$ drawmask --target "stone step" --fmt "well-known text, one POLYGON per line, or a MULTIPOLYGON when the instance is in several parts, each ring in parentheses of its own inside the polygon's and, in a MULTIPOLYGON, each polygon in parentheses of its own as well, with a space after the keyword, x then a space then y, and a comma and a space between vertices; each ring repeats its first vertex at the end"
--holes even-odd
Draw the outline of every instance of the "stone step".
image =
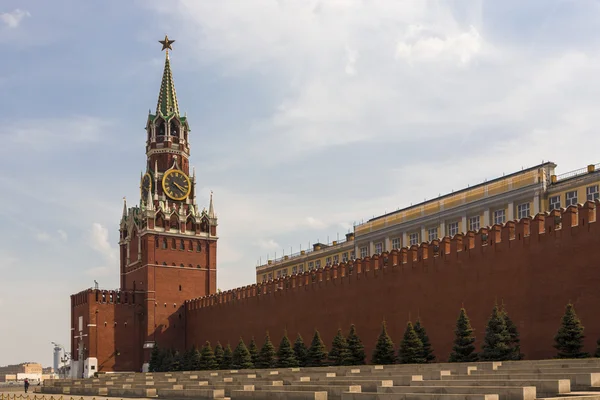
MULTIPOLYGON (((195 399, 220 399, 224 398, 226 394, 226 390, 222 388, 215 388, 212 387, 208 388, 204 388, 180 390, 174 389, 160 389, 156 392, 159 398, 170 398, 172 399, 187 398, 191 397, 195 399)), ((242 386, 241 390, 246 390, 246 388, 242 386)))
POLYGON ((467 394, 498 394, 500 400, 535 400, 536 396, 536 388, 532 386, 522 387, 483 386, 458 386, 454 387, 450 386, 409 386, 396 386, 392 387, 377 387, 377 393, 424 393, 467 394))
POLYGON ((355 375, 353 376, 343 376, 331 378, 321 378, 313 380, 320 383, 323 382, 346 381, 380 381, 384 380, 388 381, 392 381, 394 386, 405 386, 409 385, 414 381, 423 381, 422 375, 395 375, 387 376, 359 375, 355 375))
MULTIPOLYGON (((349 379, 342 381, 329 381, 325 383, 318 382, 321 384, 325 384, 333 386, 340 386, 361 385, 361 392, 377 392, 377 388, 380 386, 394 386, 392 380, 369 380, 349 379)), ((304 385, 309 386, 315 384, 315 382, 303 382, 297 381, 290 384, 293 385, 304 385)))
POLYGON ((280 391, 298 391, 321 392, 327 392, 328 399, 341 399, 342 392, 354 392, 356 393, 361 392, 361 385, 287 385, 282 387, 266 386, 257 386, 255 390, 280 391))
POLYGON ((473 380, 454 380, 432 381, 415 381, 411 382, 411 386, 518 386, 522 387, 527 386, 535 386, 536 388, 537 394, 551 395, 569 393, 570 391, 570 380, 566 379, 550 379, 546 380, 542 379, 518 380, 509 380, 505 381, 501 380, 473 380))
POLYGON ((264 390, 260 391, 232 391, 231 400, 243 399, 258 400, 327 400, 327 392, 325 391, 316 392, 306 391, 277 391, 264 390))
MULTIPOLYGON (((571 389, 579 389, 583 390, 592 387, 596 387, 600 386, 600 373, 571 373, 566 371, 561 373, 543 374, 526 374, 514 373, 506 374, 500 373, 471 375, 468 379, 499 380, 511 380, 515 379, 519 380, 528 379, 569 379, 571 382, 571 389)), ((458 376, 444 376, 442 380, 457 380, 464 379, 464 377, 458 376)))
POLYGON ((437 394, 415 393, 343 393, 342 400, 498 400, 498 394, 437 394))
MULTIPOLYGON (((590 366, 588 367, 576 366, 568 368, 541 367, 536 366, 532 366, 531 368, 522 368, 499 369, 493 373, 511 374, 518 373, 561 373, 565 372, 576 373, 589 373, 600 372, 600 366, 590 366)), ((473 373, 474 374, 482 374, 481 370, 473 373)))

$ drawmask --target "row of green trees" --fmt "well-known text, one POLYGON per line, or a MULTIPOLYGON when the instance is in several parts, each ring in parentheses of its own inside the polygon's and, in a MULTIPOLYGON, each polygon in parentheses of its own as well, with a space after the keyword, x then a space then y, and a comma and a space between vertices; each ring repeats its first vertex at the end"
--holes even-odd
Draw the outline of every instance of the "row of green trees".
MULTIPOLYGON (((194 347, 182 354, 174 350, 160 349, 155 344, 150 361, 150 371, 233 369, 303 367, 312 367, 328 365, 364 365, 366 357, 363 344, 357 333, 355 326, 351 325, 348 335, 344 336, 340 328, 334 338, 329 353, 316 329, 310 346, 306 347, 299 333, 293 346, 285 333, 277 350, 271 341, 268 331, 263 345, 259 350, 253 337, 247 348, 241 337, 234 351, 229 344, 224 348, 218 341, 214 350, 208 340, 200 350, 194 347)), ((454 344, 449 358, 450 362, 522 360, 524 356, 520 350, 520 340, 518 330, 503 306, 494 305, 486 327, 485 334, 480 352, 476 353, 474 332, 465 309, 461 308, 456 324, 454 344)), ((391 364, 398 363, 409 364, 434 362, 436 359, 426 330, 419 319, 415 324, 408 322, 397 352, 383 320, 381 331, 371 358, 371 364, 391 364)), ((561 325, 554 339, 558 358, 577 358, 590 357, 589 353, 583 352, 583 327, 572 304, 568 304, 562 318, 561 325)), ((600 340, 594 357, 600 357, 600 340)))
POLYGON ((151 372, 159 372, 185 370, 239 369, 260 368, 312 367, 328 365, 365 365, 365 356, 364 347, 356 331, 355 325, 351 325, 349 334, 345 337, 340 328, 334 338, 329 353, 317 329, 311 343, 308 348, 299 333, 293 345, 285 332, 277 351, 267 332, 263 346, 259 350, 253 337, 247 347, 241 337, 234 351, 228 343, 225 348, 218 341, 213 351, 211 344, 207 341, 201 349, 194 346, 182 355, 178 351, 167 349, 161 349, 155 344, 152 353, 149 368, 151 372))

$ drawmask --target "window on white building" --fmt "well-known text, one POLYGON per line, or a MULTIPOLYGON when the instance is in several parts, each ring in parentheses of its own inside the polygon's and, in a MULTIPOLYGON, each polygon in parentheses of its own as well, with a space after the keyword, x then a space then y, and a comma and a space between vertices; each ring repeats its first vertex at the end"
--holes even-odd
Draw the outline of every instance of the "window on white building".
POLYGON ((262 281, 262 282, 266 282, 267 278, 267 277, 266 273, 264 276, 263 274, 262 281))
POLYGON ((313 270, 314 268, 314 264, 313 262, 309 262, 308 264, 308 268, 309 270, 313 270))
POLYGON ((448 224, 448 236, 452 237, 459 233, 459 223, 457 222, 453 222, 448 224))
POLYGON ((593 185, 595 186, 590 186, 586 188, 586 193, 588 202, 589 201, 594 201, 600 198, 599 186, 597 185, 593 185))
POLYGON ((331 257, 327 257, 326 260, 326 265, 331 265, 331 257))
POLYGON ((361 247, 360 250, 360 257, 363 258, 367 257, 368 255, 368 249, 365 245, 365 247, 361 247))
POLYGON ((480 227, 480 216, 472 216, 474 217, 470 217, 468 221, 469 231, 478 231, 480 227))
POLYGON ((391 240, 392 248, 393 249, 399 249, 400 247, 400 238, 394 238, 391 240))
POLYGON ((297 266, 293 266, 292 269, 292 275, 298 274, 297 273, 298 269, 297 266))
POLYGON ((304 273, 304 264, 300 264, 302 265, 299 265, 299 273, 304 273))
POLYGON ((529 217, 530 215, 530 204, 528 201, 527 203, 523 203, 518 205, 517 209, 518 213, 518 217, 519 219, 529 217))
POLYGON ((346 252, 342 254, 342 262, 347 262, 348 260, 348 253, 346 252))
POLYGON ((418 245, 419 243, 419 233, 417 232, 413 232, 415 233, 411 233, 409 236, 410 245, 418 245))
POLYGON ((353 260, 356 258, 355 253, 355 252, 353 249, 350 254, 350 258, 353 260))
POLYGON ((279 270, 277 271, 276 272, 276 277, 279 278, 282 276, 282 272, 283 271, 279 270))
POLYGON ((334 255, 333 258, 333 262, 334 264, 338 264, 339 262, 339 255, 334 255))
POLYGON ((506 214, 504 209, 499 209, 501 210, 495 210, 494 213, 494 223, 497 224, 504 224, 506 221, 506 214))
POLYGON ((549 198, 549 210, 551 211, 555 209, 559 209, 561 208, 560 199, 560 195, 556 195, 549 198))
POLYGON ((270 273, 268 275, 268 279, 270 282, 273 278, 273 275, 274 274, 270 273))
POLYGON ((430 242, 439 238, 438 231, 438 227, 428 228, 428 239, 430 242))
POLYGON ((316 260, 315 262, 315 266, 317 269, 321 268, 321 260, 316 260))
POLYGON ((381 254, 383 251, 383 243, 381 242, 379 242, 375 244, 375 254, 381 254))
POLYGON ((283 270, 282 271, 282 275, 283 277, 287 277, 288 273, 288 269, 287 268, 283 270))

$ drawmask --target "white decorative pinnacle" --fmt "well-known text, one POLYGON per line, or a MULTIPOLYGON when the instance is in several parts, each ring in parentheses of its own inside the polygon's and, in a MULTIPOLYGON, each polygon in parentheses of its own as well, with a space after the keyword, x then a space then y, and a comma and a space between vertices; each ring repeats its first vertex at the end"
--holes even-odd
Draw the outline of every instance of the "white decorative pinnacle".
POLYGON ((151 190, 148 190, 146 202, 146 209, 153 212, 154 208, 152 196, 151 190))
POLYGON ((209 209, 208 213, 208 217, 211 218, 215 218, 215 215, 213 203, 213 192, 211 189, 210 198, 209 209))
POLYGON ((123 210, 122 217, 124 220, 127 216, 127 209, 126 198, 124 195, 123 200, 123 210))
POLYGON ((154 178, 155 182, 154 187, 154 200, 158 200, 158 171, 157 160, 155 160, 154 173, 154 178))

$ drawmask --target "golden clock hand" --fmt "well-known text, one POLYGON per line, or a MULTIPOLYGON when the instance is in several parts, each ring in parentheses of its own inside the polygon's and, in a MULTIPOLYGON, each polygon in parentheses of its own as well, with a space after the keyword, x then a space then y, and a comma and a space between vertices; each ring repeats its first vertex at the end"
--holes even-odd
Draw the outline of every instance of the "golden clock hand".
POLYGON ((175 182, 173 182, 175 186, 181 190, 183 192, 187 191, 186 190, 186 189, 177 183, 175 182))

